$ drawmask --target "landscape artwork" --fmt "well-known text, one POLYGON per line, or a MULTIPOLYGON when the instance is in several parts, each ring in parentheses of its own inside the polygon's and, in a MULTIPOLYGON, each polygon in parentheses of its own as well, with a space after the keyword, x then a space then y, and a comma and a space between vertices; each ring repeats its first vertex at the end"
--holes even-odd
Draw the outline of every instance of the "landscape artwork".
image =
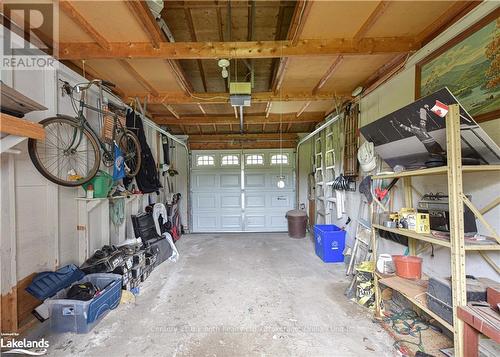
POLYGON ((500 117, 500 58, 498 54, 500 50, 500 18, 489 19, 484 25, 472 33, 460 36, 446 45, 442 49, 431 55, 417 66, 417 71, 421 71, 417 75, 417 97, 424 97, 446 86, 476 121, 482 121, 500 117))

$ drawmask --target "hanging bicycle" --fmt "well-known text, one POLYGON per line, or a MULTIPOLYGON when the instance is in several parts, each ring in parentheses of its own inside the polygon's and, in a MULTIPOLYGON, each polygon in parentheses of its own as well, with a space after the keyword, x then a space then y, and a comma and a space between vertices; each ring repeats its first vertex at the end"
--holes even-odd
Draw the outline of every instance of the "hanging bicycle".
POLYGON ((71 103, 77 115, 76 117, 61 115, 44 119, 39 123, 45 128, 45 140, 29 139, 28 144, 29 155, 34 165, 41 174, 49 180, 60 185, 72 187, 81 185, 91 180, 98 172, 101 160, 105 166, 112 166, 115 162, 115 143, 120 148, 124 161, 126 176, 131 178, 137 174, 141 165, 141 153, 139 140, 135 134, 127 128, 117 114, 103 109, 103 91, 115 85, 104 80, 95 79, 87 83, 82 83, 72 86, 63 80, 62 90, 70 96, 71 103), (108 141, 103 135, 98 135, 92 127, 84 114, 86 109, 98 113, 99 118, 103 118, 106 114, 110 120, 108 141), (99 93, 98 108, 87 104, 87 92, 93 86, 97 86, 99 93), (73 96, 74 92, 79 93, 81 97, 77 100, 73 96))

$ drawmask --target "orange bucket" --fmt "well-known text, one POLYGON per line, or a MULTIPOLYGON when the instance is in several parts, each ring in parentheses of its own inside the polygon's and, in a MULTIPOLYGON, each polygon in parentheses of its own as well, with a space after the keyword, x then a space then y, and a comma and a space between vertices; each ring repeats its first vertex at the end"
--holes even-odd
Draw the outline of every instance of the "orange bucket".
POLYGON ((414 256, 393 255, 392 257, 395 267, 396 275, 403 278, 410 279, 421 279, 422 269, 422 258, 414 256))

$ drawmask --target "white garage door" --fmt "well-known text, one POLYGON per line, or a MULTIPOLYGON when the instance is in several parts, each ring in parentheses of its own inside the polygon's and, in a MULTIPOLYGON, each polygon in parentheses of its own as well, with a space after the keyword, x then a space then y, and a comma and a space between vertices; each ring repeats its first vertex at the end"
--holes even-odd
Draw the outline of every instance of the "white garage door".
POLYGON ((287 225, 285 215, 288 210, 293 209, 295 196, 294 175, 294 154, 292 150, 246 150, 241 151, 192 151, 191 193, 193 232, 199 232, 286 231, 287 225), (277 186, 281 177, 285 185, 282 189, 277 186))

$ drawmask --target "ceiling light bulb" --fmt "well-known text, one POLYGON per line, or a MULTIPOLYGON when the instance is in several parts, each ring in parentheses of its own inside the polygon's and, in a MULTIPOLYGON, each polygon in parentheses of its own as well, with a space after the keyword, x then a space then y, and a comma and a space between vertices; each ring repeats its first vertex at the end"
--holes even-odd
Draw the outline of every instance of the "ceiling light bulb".
POLYGON ((281 177, 277 182, 277 187, 281 189, 285 187, 285 182, 283 178, 281 177))
POLYGON ((223 78, 228 78, 229 73, 228 72, 227 68, 223 67, 225 68, 222 68, 221 74, 223 78))

